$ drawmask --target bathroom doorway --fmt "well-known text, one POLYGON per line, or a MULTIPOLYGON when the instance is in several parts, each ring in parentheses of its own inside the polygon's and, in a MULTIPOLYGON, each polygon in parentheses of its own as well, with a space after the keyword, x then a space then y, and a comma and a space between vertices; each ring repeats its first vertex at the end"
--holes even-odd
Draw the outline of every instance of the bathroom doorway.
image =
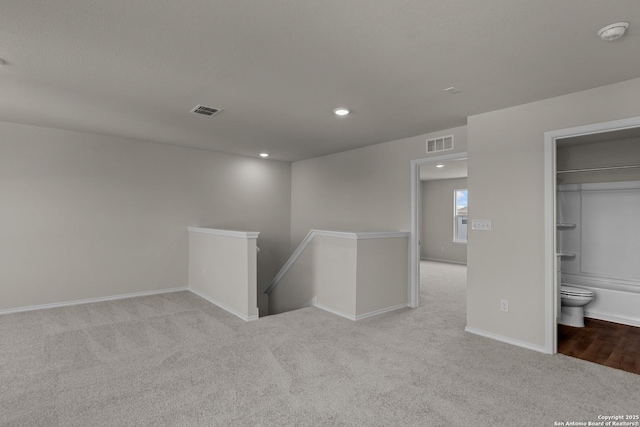
MULTIPOLYGON (((427 265, 431 265, 433 277, 447 276, 447 266, 455 266, 453 270, 464 270, 464 285, 466 289, 466 200, 467 154, 465 152, 414 160, 411 164, 411 200, 410 307, 419 307, 420 301, 421 275, 423 282, 429 280, 427 265), (464 190, 464 205, 456 210, 457 205, 455 199, 457 193, 461 194, 464 190), (425 197, 430 197, 429 208, 425 210, 425 197)), ((462 272, 452 273, 460 279, 462 272)))
POLYGON ((640 227, 635 219, 640 213, 640 118, 636 118, 558 131, 545 134, 546 143, 547 167, 551 156, 552 164, 547 177, 553 193, 547 193, 547 207, 553 205, 552 216, 548 210, 546 220, 553 223, 547 241, 547 267, 555 261, 553 278, 547 282, 547 308, 553 333, 553 351, 640 374, 640 365, 629 352, 636 353, 640 347, 640 268, 636 261, 640 256, 640 245, 633 236, 640 234, 640 227), (554 253, 548 253, 550 245, 554 253))

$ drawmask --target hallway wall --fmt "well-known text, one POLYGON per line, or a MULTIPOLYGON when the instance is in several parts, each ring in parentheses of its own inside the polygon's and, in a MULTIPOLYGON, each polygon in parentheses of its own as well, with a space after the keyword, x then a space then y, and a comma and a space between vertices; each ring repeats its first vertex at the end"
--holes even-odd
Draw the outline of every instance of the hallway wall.
POLYGON ((467 244, 453 242, 454 218, 453 214, 454 198, 454 190, 467 189, 467 178, 421 181, 421 203, 422 207, 421 220, 420 255, 422 259, 426 259, 464 264, 467 262, 467 244))
POLYGON ((291 168, 289 163, 237 156, 208 151, 91 134, 0 122, 0 259, 1 310, 5 309, 187 286, 188 226, 208 226, 261 232, 258 240, 259 286, 265 287, 288 256, 290 225, 290 192, 291 168))
POLYGON ((292 252, 311 229, 347 231, 410 231, 410 170, 411 160, 435 156, 426 154, 426 139, 453 134, 455 138, 455 152, 464 152, 467 148, 467 127, 463 126, 442 131, 389 142, 331 155, 295 162, 292 166, 291 217, 292 252))

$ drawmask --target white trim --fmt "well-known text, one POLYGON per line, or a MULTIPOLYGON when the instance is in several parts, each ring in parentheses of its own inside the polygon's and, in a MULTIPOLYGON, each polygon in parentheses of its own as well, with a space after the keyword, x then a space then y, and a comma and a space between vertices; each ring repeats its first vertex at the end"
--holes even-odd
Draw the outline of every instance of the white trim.
POLYGON ((367 232, 348 232, 325 230, 314 230, 309 230, 309 232, 268 286, 264 292, 266 294, 270 294, 279 283, 296 261, 302 254, 316 236, 330 237, 357 240, 379 239, 388 238, 405 238, 410 237, 410 233, 401 231, 367 232))
POLYGON ((391 238, 410 238, 410 232, 396 231, 391 231, 389 232, 359 232, 355 233, 357 240, 380 239, 391 238))
POLYGON ((421 258, 421 260, 436 262, 439 262, 453 264, 462 265, 466 266, 468 264, 465 262, 455 261, 451 260, 439 259, 427 257, 423 257, 425 258, 421 258))
POLYGON ((621 316, 613 316, 609 314, 604 314, 596 312, 584 310, 584 316, 590 318, 612 322, 622 324, 638 327, 640 327, 640 320, 632 318, 621 316))
POLYGON ((269 295, 292 266, 297 259, 299 258, 306 248, 311 242, 315 234, 315 230, 311 230, 306 236, 287 261, 271 282, 264 292, 265 294, 269 295))
POLYGON ((158 290, 140 292, 103 297, 83 299, 63 302, 21 307, 17 308, 0 310, 0 315, 44 309, 57 308, 91 303, 104 302, 115 300, 156 295, 190 290, 186 287, 179 287, 177 288, 173 288, 158 290))
POLYGON ((406 303, 402 303, 404 304, 400 304, 393 306, 377 310, 368 313, 357 315, 355 316, 355 320, 360 320, 375 316, 389 312, 398 310, 403 308, 407 308, 408 304, 406 303))
MULTIPOLYGON (((463 216, 467 217, 468 222, 468 213, 465 215, 457 215, 457 198, 458 192, 463 192, 461 191, 467 192, 467 199, 468 197, 468 188, 464 188, 462 189, 454 189, 453 206, 453 236, 452 243, 457 244, 468 244, 468 232, 469 228, 467 226, 467 238, 464 240, 457 240, 458 232, 458 217, 463 216)), ((467 211, 468 209, 468 200, 467 202, 467 211)))
POLYGON ((545 352, 552 353, 557 353, 557 295, 556 272, 556 215, 555 210, 556 196, 555 192, 556 180, 556 166, 555 162, 556 144, 556 139, 607 132, 612 131, 640 127, 640 117, 633 117, 624 119, 544 132, 544 151, 545 213, 545 324, 545 352))
POLYGON ((259 315, 252 316, 248 317, 234 309, 231 308, 198 290, 192 288, 188 288, 187 290, 215 305, 247 322, 250 321, 258 320, 259 315))
POLYGON ((230 237, 236 237, 250 239, 257 239, 260 233, 258 232, 239 231, 235 230, 229 230, 217 229, 205 227, 187 227, 189 232, 208 234, 230 237))
POLYGON ((545 287, 544 291, 545 299, 544 309, 545 315, 544 325, 545 335, 544 345, 546 353, 553 354, 557 353, 557 325, 559 313, 558 309, 556 277, 557 270, 556 239, 556 165, 555 157, 556 151, 555 138, 554 139, 549 132, 545 133, 544 160, 544 188, 545 206, 544 211, 545 233, 545 253, 544 257, 545 273, 545 287))
POLYGON ((549 353, 545 346, 541 346, 522 341, 515 339, 492 333, 473 328, 466 326, 465 331, 470 333, 476 335, 484 337, 503 342, 509 344, 544 353, 549 353))
POLYGON ((355 321, 357 320, 355 316, 332 309, 321 304, 317 303, 317 301, 314 301, 312 306, 322 310, 341 317, 345 318, 349 320, 355 321))
POLYGON ((426 158, 411 160, 410 181, 411 203, 410 223, 411 223, 409 270, 410 268, 409 281, 409 297, 408 306, 416 309, 419 305, 420 273, 420 268, 419 227, 420 198, 419 189, 420 178, 419 174, 421 165, 436 163, 449 160, 454 160, 467 158, 467 152, 460 152, 426 158))
POLYGON ((342 238, 356 240, 377 239, 410 237, 410 232, 396 231, 372 232, 350 232, 326 230, 314 230, 316 229, 310 231, 311 237, 320 236, 342 238))
POLYGON ((357 321, 361 320, 382 314, 393 311, 408 307, 408 304, 405 303, 381 309, 373 311, 368 313, 357 315, 353 315, 342 312, 325 306, 321 304, 317 303, 317 299, 315 296, 306 306, 311 306, 341 317, 345 318, 352 321, 357 321))
POLYGON ((357 239, 357 236, 355 232, 349 232, 329 230, 321 230, 311 229, 308 235, 312 238, 316 236, 333 237, 338 238, 353 239, 357 239))

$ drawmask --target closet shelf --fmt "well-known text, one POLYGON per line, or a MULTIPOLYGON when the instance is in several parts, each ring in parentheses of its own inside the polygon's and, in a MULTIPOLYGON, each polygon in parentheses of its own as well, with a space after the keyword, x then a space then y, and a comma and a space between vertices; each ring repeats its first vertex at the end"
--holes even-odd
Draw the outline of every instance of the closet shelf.
POLYGON ((556 227, 558 230, 562 230, 573 229, 577 227, 577 224, 573 223, 558 223, 557 222, 556 227))
POLYGON ((577 256, 577 254, 575 253, 561 252, 557 252, 557 255, 562 257, 573 258, 577 256))

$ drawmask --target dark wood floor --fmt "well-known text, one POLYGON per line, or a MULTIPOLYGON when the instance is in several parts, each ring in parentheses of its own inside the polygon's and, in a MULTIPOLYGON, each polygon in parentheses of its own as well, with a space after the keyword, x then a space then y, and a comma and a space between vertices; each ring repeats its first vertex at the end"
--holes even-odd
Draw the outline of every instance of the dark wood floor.
POLYGON ((585 318, 585 328, 577 328, 558 324, 558 352, 570 356, 630 372, 640 375, 640 328, 636 327, 593 319, 585 318))

